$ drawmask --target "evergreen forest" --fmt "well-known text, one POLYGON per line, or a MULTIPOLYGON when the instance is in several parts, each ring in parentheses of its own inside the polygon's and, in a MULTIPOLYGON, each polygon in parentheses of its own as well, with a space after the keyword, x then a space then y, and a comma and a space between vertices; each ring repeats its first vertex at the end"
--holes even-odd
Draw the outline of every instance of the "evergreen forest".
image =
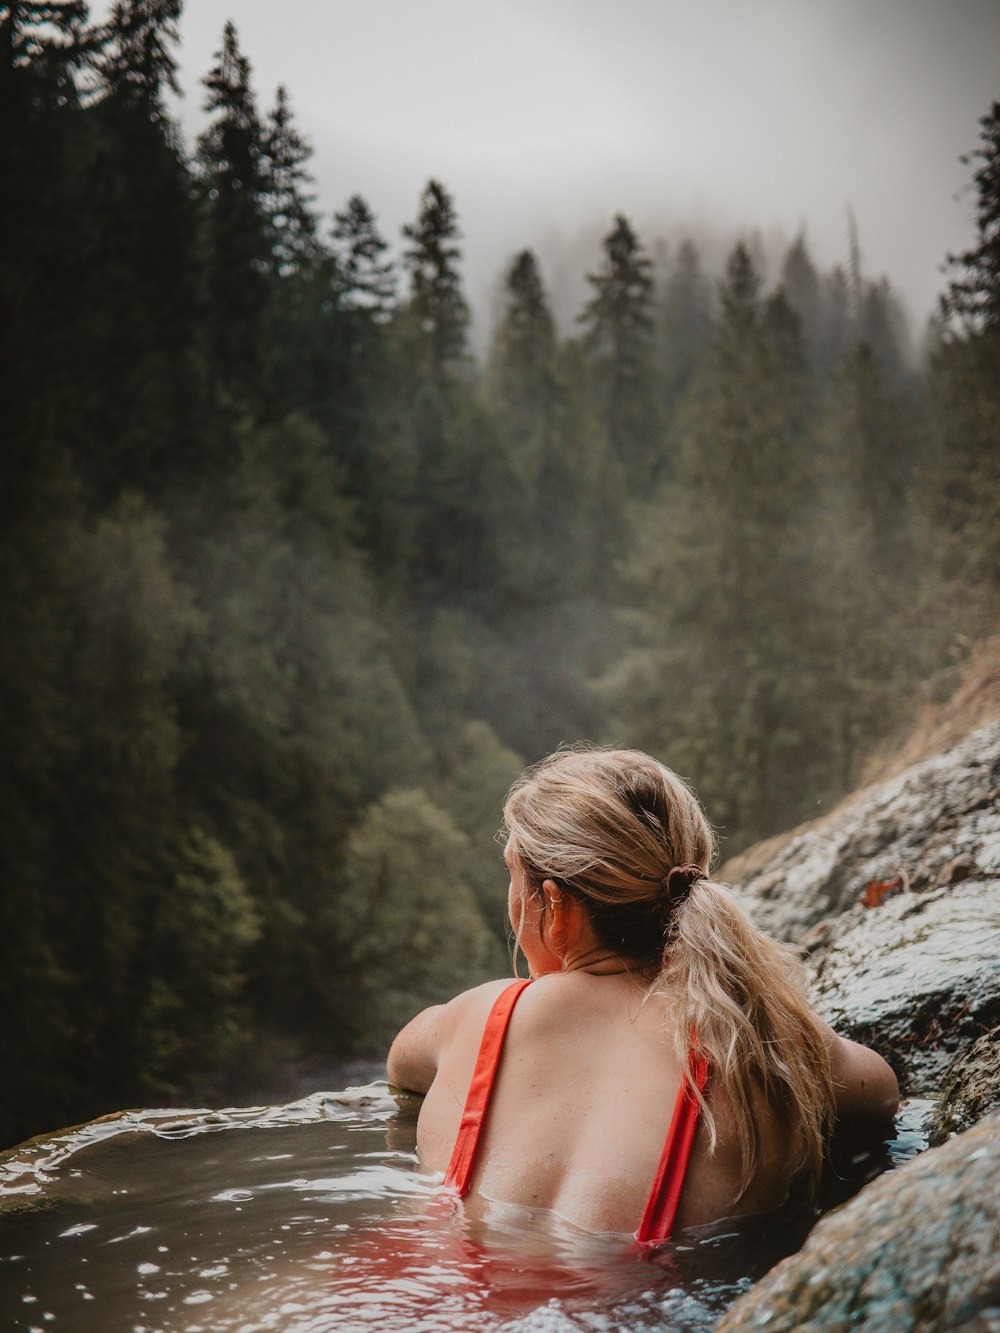
POLYGON ((235 26, 227 24, 202 88, 205 131, 189 146, 171 115, 182 0, 119 0, 98 26, 81 0, 10 0, 0 6, 0 581, 2 585, 0 803, 0 1144, 128 1105, 206 1101, 317 1059, 382 1053, 395 1028, 419 1007, 510 968, 504 918, 507 882, 496 837, 504 792, 525 763, 578 740, 644 747, 694 782, 729 854, 830 807, 927 694, 946 689, 971 642, 996 626, 1000 586, 1000 102, 968 131, 976 227, 968 253, 942 257, 942 306, 917 356, 892 285, 863 271, 857 246, 823 272, 800 234, 770 276, 751 242, 735 239, 723 272, 706 272, 695 235, 654 260, 656 242, 611 209, 572 328, 559 327, 537 256, 514 242, 487 351, 472 354, 459 200, 431 177, 400 237, 385 237, 369 202, 345 188, 343 208, 324 216, 315 205, 308 141, 283 88, 263 107, 235 26))

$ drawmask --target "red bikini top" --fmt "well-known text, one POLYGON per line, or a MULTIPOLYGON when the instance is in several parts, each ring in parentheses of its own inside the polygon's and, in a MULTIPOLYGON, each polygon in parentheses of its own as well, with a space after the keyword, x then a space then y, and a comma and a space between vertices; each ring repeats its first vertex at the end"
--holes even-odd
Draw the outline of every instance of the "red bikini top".
MULTIPOLYGON (((661 1158, 635 1239, 641 1244, 657 1244, 666 1241, 671 1234, 692 1149, 699 1111, 698 1102, 690 1090, 693 1083, 702 1093, 707 1083, 708 1061, 692 1049, 689 1070, 682 1078, 661 1158)), ((519 979, 506 988, 493 1004, 486 1022, 453 1153, 443 1184, 464 1197, 470 1187, 477 1150, 485 1122, 510 1018, 516 1003, 529 981, 519 979)))

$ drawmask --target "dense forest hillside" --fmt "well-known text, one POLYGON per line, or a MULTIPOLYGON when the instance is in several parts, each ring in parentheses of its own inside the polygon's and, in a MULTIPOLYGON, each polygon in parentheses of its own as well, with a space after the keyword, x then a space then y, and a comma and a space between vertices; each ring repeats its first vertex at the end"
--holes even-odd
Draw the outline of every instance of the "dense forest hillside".
POLYGON ((730 852, 805 818, 849 789, 867 753, 909 713, 922 682, 945 680, 967 644, 995 625, 1000 587, 1000 103, 985 116, 973 162, 979 206, 975 246, 952 261, 940 313, 919 366, 908 352, 898 300, 887 281, 864 274, 857 255, 822 273, 799 236, 769 284, 748 245, 736 240, 722 274, 705 272, 694 236, 659 262, 625 215, 610 216, 572 337, 560 336, 536 255, 513 244, 497 327, 485 358, 471 356, 458 205, 443 182, 428 180, 394 263, 369 203, 351 191, 332 218, 315 209, 306 142, 285 89, 263 110, 232 23, 204 80, 205 132, 187 146, 167 111, 182 0, 118 0, 106 25, 91 26, 82 0, 15 0, 0 7, 0 420, 3 424, 0 548, 5 630, 0 646, 2 906, 0 910, 0 1142, 133 1103, 206 1096, 262 1051, 376 1052, 412 1009, 505 967, 505 876, 494 837, 504 790, 524 762, 579 738, 646 747, 695 782, 730 852))

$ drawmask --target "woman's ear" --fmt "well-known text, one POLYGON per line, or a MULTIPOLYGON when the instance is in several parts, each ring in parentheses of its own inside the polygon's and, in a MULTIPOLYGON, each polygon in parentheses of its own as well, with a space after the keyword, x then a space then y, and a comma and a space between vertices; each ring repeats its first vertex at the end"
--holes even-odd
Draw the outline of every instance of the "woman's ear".
POLYGON ((546 900, 546 905, 550 908, 554 909, 563 904, 565 896, 562 889, 558 886, 554 880, 550 878, 543 879, 541 888, 546 900))
POLYGON ((547 944, 551 945, 557 952, 565 946, 568 936, 567 909, 570 899, 553 879, 548 878, 542 881, 541 889, 543 897, 544 913, 542 920, 542 926, 547 944))

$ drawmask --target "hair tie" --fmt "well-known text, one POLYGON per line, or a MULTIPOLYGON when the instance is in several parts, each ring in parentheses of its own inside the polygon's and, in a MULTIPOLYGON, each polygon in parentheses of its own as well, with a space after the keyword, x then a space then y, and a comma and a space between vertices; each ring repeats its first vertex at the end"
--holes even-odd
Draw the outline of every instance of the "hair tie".
POLYGON ((706 878, 705 871, 692 863, 673 867, 661 881, 662 891, 669 901, 671 908, 675 908, 685 901, 689 894, 694 883, 706 878))

